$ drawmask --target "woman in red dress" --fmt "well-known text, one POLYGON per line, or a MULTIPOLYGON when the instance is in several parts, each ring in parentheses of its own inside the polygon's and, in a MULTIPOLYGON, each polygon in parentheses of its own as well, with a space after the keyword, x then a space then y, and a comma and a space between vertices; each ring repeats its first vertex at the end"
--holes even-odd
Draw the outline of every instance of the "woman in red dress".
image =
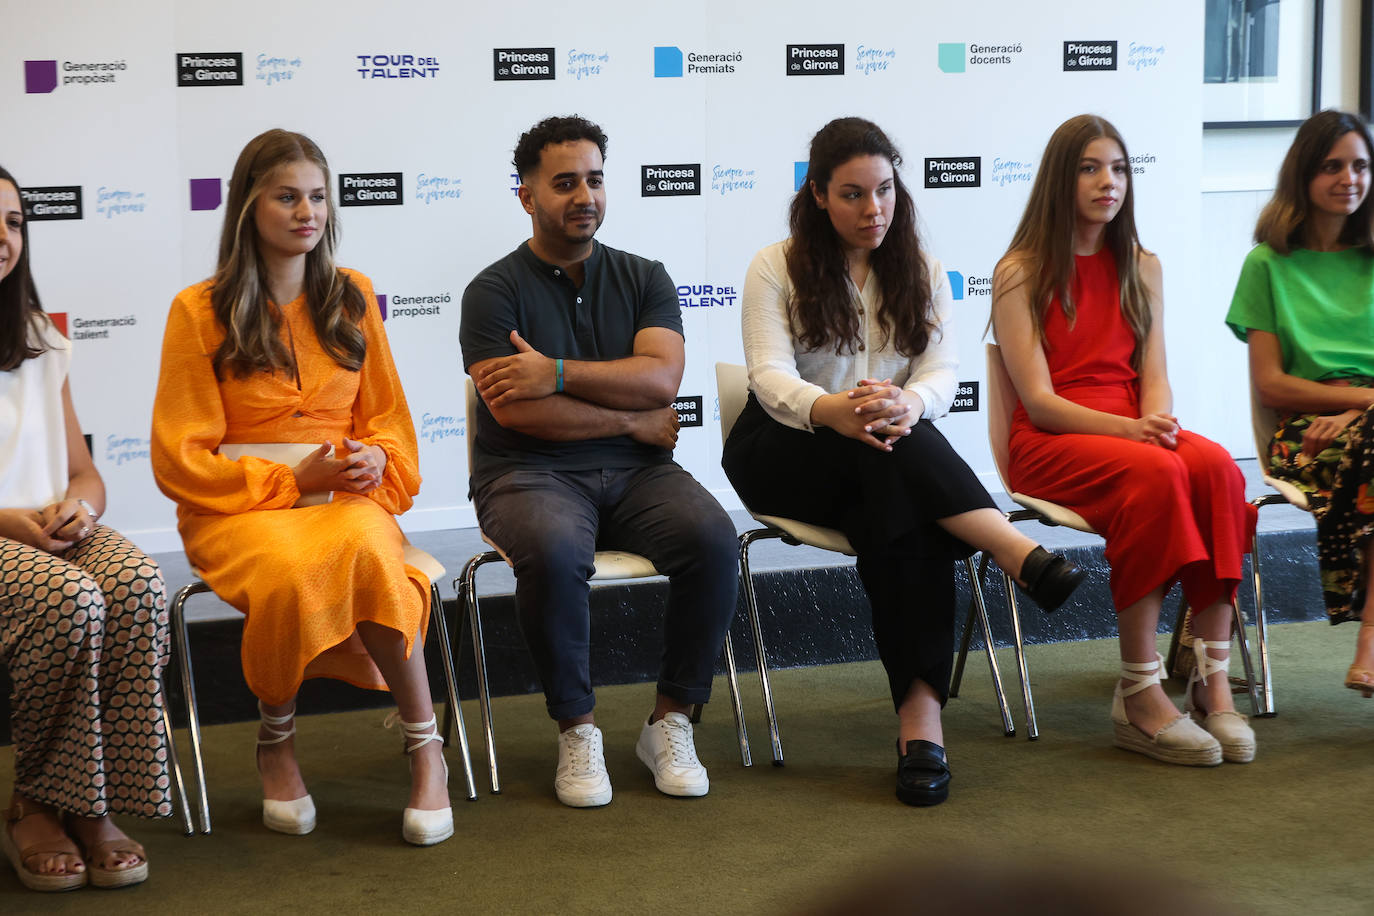
POLYGON ((1116 745, 1174 764, 1205 765, 1253 760, 1256 739, 1244 716, 1234 710, 1227 672, 1234 598, 1256 513, 1244 499, 1244 478, 1225 449, 1180 427, 1173 411, 1164 350, 1161 267, 1158 258, 1141 247, 1134 222, 1128 154, 1119 132, 1102 118, 1083 114, 1060 125, 1047 144, 1024 216, 994 276, 992 324, 1018 398, 1010 439, 1010 482, 1016 490, 1060 503, 1076 511, 1104 536, 1119 627, 1122 669, 1111 706, 1116 745), (1188 685, 1183 715, 1163 691, 1156 635, 1163 596, 1177 581, 1192 609, 1198 670, 1188 685))

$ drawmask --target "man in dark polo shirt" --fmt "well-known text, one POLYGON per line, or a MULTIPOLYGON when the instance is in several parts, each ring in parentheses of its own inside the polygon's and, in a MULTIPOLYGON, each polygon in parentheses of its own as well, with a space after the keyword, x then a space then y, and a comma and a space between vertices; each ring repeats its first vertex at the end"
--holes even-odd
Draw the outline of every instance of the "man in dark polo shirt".
POLYGON ((589 672, 588 585, 596 547, 631 550, 650 559, 670 583, 656 701, 635 748, 662 793, 683 796, 705 795, 710 781, 695 752, 688 710, 709 698, 713 668, 736 604, 737 542, 733 524, 715 499, 671 459, 679 429, 673 403, 684 367, 684 342, 676 289, 662 265, 593 241, 605 213, 603 164, 607 139, 598 126, 578 117, 546 118, 520 137, 514 156, 520 202, 532 218, 533 237, 476 276, 464 293, 460 336, 464 363, 482 397, 469 426, 474 439, 473 496, 483 533, 513 562, 519 619, 560 733, 555 789, 560 802, 577 807, 605 805, 612 798, 589 672))

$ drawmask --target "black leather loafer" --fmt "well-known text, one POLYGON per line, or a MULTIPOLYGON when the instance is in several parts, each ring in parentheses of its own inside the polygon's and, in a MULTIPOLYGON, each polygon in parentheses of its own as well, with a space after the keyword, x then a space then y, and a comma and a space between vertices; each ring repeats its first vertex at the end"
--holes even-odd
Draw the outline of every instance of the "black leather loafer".
POLYGON ((1024 560, 1020 573, 1020 578, 1027 592, 1045 612, 1051 612, 1061 606, 1086 577, 1086 572, 1064 556, 1050 553, 1040 546, 1036 546, 1024 560))
POLYGON ((899 757, 896 795, 903 803, 915 806, 933 806, 948 799, 951 774, 943 747, 930 741, 915 739, 907 742, 906 753, 902 753, 900 740, 898 744, 899 757))

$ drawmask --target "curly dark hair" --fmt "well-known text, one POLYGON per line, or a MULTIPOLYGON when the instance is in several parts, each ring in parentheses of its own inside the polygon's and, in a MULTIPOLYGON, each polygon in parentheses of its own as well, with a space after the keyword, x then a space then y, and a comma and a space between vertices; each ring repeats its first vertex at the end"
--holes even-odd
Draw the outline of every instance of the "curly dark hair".
POLYGON ((829 121, 811 140, 807 176, 790 205, 790 240, 785 256, 793 293, 789 308, 792 333, 803 346, 813 351, 833 346, 836 353, 853 352, 862 335, 855 298, 850 289, 845 251, 826 211, 817 204, 816 195, 825 193, 835 169, 858 156, 878 156, 887 159, 893 166, 895 197, 892 221, 881 245, 869 255, 871 269, 878 282, 882 299, 877 318, 884 335, 884 347, 890 340, 900 354, 911 357, 923 353, 935 328, 929 271, 919 244, 914 203, 898 172, 902 157, 883 131, 875 123, 854 116, 829 121))
POLYGON ((578 115, 567 116, 554 116, 543 119, 521 135, 515 147, 512 163, 521 181, 540 165, 542 151, 547 145, 584 140, 596 143, 604 162, 608 138, 598 125, 578 115))
MULTIPOLYGON (((17 368, 26 360, 39 356, 47 349, 36 332, 47 321, 30 272, 30 248, 27 220, 21 216, 18 228, 22 244, 20 256, 0 284, 0 371, 9 371, 17 368)), ((22 209, 22 189, 10 172, 0 166, 0 180, 10 183, 14 188, 22 209)))

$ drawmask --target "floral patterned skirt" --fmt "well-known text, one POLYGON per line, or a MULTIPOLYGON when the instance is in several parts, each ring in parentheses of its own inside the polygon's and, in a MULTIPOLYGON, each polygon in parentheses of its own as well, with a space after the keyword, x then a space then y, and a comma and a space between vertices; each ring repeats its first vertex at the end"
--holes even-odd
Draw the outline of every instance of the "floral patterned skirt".
MULTIPOLYGON (((1313 457, 1302 454, 1303 434, 1318 415, 1312 414, 1283 415, 1270 445, 1269 476, 1290 482, 1306 494, 1316 521, 1322 591, 1328 617, 1332 624, 1361 619, 1368 574, 1363 558, 1370 538, 1374 533, 1374 492, 1369 491, 1374 478, 1374 406, 1350 423, 1327 448, 1313 457)), ((1374 387, 1374 379, 1350 379, 1358 387, 1374 387)))

